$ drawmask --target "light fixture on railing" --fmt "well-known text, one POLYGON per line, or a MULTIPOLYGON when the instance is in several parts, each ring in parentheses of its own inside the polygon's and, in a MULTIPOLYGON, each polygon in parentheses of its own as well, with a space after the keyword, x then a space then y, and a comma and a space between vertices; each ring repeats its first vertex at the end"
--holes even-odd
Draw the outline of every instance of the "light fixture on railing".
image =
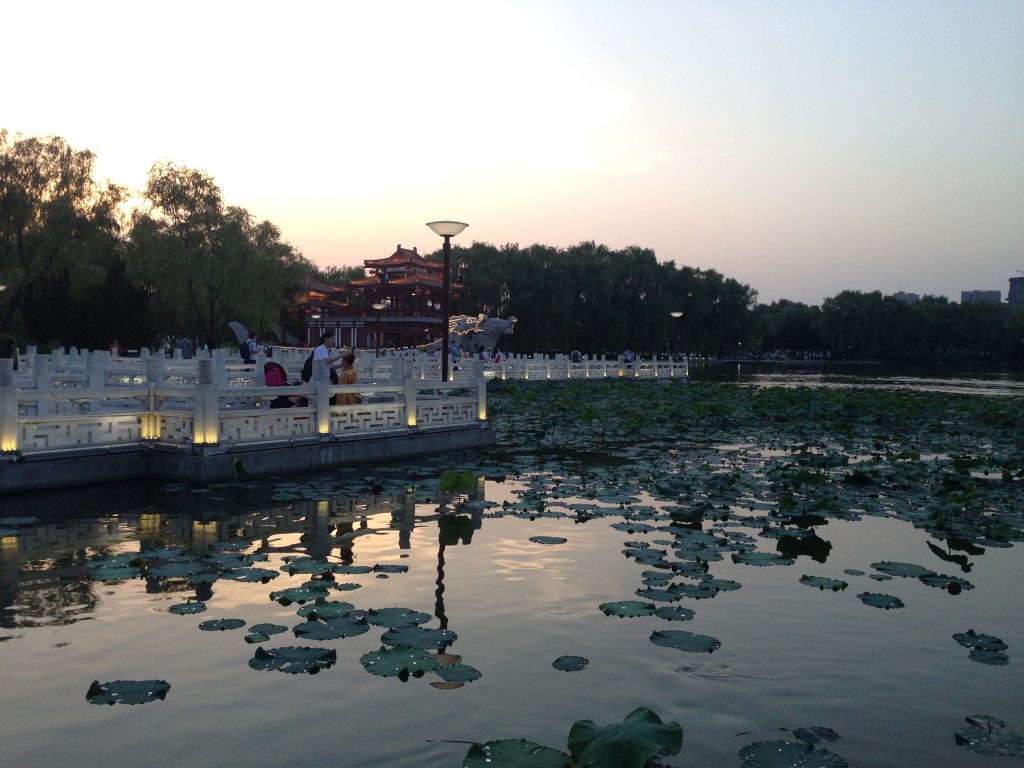
POLYGON ((434 233, 444 238, 443 253, 443 281, 441 303, 443 336, 442 341, 442 382, 448 382, 449 330, 450 255, 450 238, 460 234, 469 224, 453 221, 434 221, 426 224, 434 233))

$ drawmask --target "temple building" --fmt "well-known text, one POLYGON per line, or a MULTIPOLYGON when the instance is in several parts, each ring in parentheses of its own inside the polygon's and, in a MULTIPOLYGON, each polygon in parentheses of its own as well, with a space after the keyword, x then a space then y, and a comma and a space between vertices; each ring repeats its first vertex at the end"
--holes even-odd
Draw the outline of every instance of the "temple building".
MULTIPOLYGON (((317 286, 328 289, 316 294, 311 290, 303 300, 307 316, 307 344, 314 344, 322 331, 334 331, 336 347, 375 349, 415 346, 428 343, 442 335, 441 297, 443 286, 443 267, 441 263, 428 261, 418 253, 416 248, 408 249, 399 244, 393 254, 385 258, 364 260, 363 264, 368 277, 352 280, 345 287, 317 286)), ((451 283, 451 298, 457 298, 461 285, 451 283)))

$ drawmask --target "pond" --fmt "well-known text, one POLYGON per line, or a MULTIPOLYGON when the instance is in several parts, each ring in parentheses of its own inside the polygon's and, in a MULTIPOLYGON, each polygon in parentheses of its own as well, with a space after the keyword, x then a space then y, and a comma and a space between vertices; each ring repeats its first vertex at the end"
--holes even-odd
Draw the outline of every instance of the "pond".
POLYGON ((475 742, 524 739, 563 752, 576 720, 616 725, 642 706, 683 728, 679 754, 657 757, 660 765, 997 766, 1024 755, 1024 610, 1022 401, 1012 396, 629 382, 512 383, 489 396, 499 446, 477 454, 197 488, 173 484, 131 485, 5 498, 0 509, 0 736, 9 765, 284 766, 460 766, 475 742))

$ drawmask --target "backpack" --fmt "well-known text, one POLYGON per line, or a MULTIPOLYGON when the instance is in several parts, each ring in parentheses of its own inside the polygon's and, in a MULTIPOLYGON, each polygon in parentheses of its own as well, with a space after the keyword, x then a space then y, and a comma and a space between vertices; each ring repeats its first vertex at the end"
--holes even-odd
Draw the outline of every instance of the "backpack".
POLYGON ((312 377, 312 372, 313 354, 310 355, 303 364, 300 375, 303 382, 308 383, 312 377))

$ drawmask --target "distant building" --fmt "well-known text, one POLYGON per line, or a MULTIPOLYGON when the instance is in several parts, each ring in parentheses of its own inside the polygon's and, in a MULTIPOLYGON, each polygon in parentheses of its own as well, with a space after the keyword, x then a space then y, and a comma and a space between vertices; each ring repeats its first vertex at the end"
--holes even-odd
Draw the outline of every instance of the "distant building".
POLYGON ((920 300, 920 296, 915 293, 902 291, 898 291, 889 297, 893 299, 908 304, 912 304, 916 303, 920 300))
POLYGON ((961 292, 961 304, 976 303, 993 303, 997 304, 1001 302, 1001 291, 997 290, 972 290, 961 292))
POLYGON ((1024 277, 1011 277, 1009 280, 1009 288, 1007 298, 1007 303, 1015 305, 1024 305, 1024 277))

